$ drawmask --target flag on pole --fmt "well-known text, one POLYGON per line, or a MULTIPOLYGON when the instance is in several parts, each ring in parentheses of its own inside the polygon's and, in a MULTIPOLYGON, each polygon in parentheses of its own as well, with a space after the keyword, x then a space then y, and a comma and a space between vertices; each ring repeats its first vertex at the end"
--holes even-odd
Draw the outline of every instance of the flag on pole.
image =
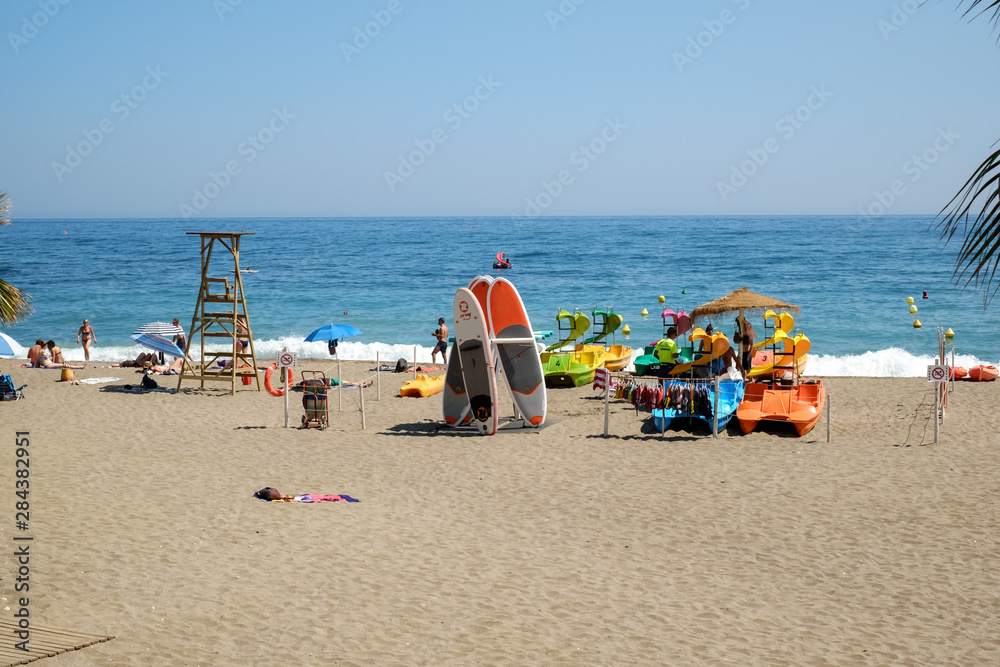
POLYGON ((595 390, 600 390, 607 389, 613 386, 613 383, 610 376, 610 371, 605 368, 597 368, 595 371, 592 387, 595 390))

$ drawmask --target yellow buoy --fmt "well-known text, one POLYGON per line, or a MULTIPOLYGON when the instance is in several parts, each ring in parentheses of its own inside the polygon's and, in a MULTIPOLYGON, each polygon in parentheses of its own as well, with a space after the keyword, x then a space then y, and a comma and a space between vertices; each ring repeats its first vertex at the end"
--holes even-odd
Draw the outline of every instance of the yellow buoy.
POLYGON ((909 304, 913 304, 914 302, 914 298, 912 297, 907 297, 907 303, 909 304))
POLYGON ((643 308, 642 312, 641 310, 641 315, 644 317, 648 316, 648 312, 647 309, 643 308))
POLYGON ((913 314, 917 313, 919 311, 918 310, 917 306, 913 305, 911 305, 909 309, 910 313, 913 314))
POLYGON ((915 328, 920 328, 923 326, 922 325, 918 318, 914 323, 913 326, 915 328))
POLYGON ((660 303, 664 303, 665 301, 665 297, 664 295, 660 295, 658 298, 658 300, 660 303))
POLYGON ((626 324, 622 327, 622 331, 623 335, 628 336, 630 333, 630 327, 626 324))
POLYGON ((945 336, 948 338, 952 338, 955 334, 951 328, 947 328, 949 329, 945 332, 945 336))

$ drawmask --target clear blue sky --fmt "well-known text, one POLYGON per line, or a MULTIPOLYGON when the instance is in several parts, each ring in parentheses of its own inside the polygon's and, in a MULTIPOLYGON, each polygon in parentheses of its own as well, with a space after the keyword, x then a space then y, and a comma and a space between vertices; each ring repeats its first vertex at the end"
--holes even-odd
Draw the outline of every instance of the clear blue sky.
POLYGON ((995 75, 1000 53, 988 21, 962 21, 954 0, 934 0, 914 11, 915 0, 843 0, 837 3, 794 0, 605 1, 597 0, 357 0, 353 2, 236 0, 133 1, 9 0, 0 5, 0 65, 6 103, 0 107, 0 190, 12 193, 15 217, 180 217, 183 206, 203 217, 259 216, 511 215, 525 213, 530 198, 548 215, 651 214, 852 214, 883 199, 888 213, 937 213, 1000 138, 1000 92, 995 75), (923 153, 933 164, 912 162, 923 153))

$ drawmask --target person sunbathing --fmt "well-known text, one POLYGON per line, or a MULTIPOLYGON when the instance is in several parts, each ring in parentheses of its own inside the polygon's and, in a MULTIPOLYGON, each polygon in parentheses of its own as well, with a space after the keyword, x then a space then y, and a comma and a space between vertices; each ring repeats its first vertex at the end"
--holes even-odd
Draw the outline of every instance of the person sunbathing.
POLYGON ((58 368, 84 369, 86 365, 72 365, 66 362, 54 362, 52 359, 52 355, 48 348, 42 348, 36 358, 34 367, 37 368, 49 369, 58 368))
POLYGON ((184 360, 181 358, 177 358, 169 365, 155 365, 151 366, 151 370, 156 373, 167 375, 179 375, 182 373, 184 360))
POLYGON ((113 368, 125 368, 129 367, 144 368, 147 363, 151 366, 157 359, 156 353, 140 353, 135 360, 126 360, 122 362, 113 364, 110 366, 113 368))

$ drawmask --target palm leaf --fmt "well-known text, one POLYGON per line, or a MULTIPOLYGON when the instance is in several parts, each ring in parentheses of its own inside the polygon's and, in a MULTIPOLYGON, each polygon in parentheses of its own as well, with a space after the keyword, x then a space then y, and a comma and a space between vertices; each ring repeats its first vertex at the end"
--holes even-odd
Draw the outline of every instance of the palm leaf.
POLYGON ((11 207, 11 203, 7 194, 8 193, 0 193, 0 224, 10 224, 9 214, 11 207))
MULTIPOLYGON (((958 284, 964 279, 963 289, 971 284, 984 290, 984 310, 1000 288, 1000 283, 994 284, 1000 264, 1000 150, 994 150, 980 165, 941 212, 945 216, 936 224, 941 230, 941 238, 946 243, 950 242, 956 233, 961 232, 963 240, 956 262, 953 277, 958 284)), ((1000 0, 969 0, 962 16, 970 21, 987 14, 995 29, 1000 27, 1000 0)), ((966 5, 965 0, 959 0, 958 9, 966 5)))
POLYGON ((31 296, 0 279, 0 325, 7 326, 11 325, 20 320, 26 317, 33 311, 28 302, 31 296))
POLYGON ((964 281, 963 288, 973 285, 984 290, 984 307, 988 306, 1000 287, 1000 283, 993 284, 1000 264, 1000 150, 994 150, 983 162, 942 210, 943 217, 938 223, 943 241, 948 244, 959 231, 963 239, 958 255, 953 276, 957 283, 964 281))

